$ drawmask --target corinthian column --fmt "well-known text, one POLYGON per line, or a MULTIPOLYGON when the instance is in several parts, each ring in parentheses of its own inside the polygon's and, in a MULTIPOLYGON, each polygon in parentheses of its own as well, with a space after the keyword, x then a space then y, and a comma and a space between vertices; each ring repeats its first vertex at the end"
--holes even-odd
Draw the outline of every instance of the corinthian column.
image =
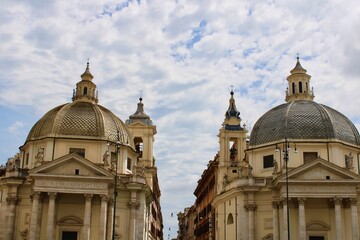
POLYGON ((357 200, 356 198, 352 198, 351 200, 350 198, 351 204, 351 208, 352 226, 352 232, 353 240, 358 240, 359 238, 359 230, 358 223, 357 200))
POLYGON ((334 199, 335 207, 335 211, 336 235, 336 239, 338 240, 342 240, 342 221, 341 212, 342 202, 342 198, 335 197, 334 199))
POLYGON ((7 225, 5 237, 6 240, 12 240, 14 237, 14 232, 15 216, 16 204, 18 203, 19 199, 16 197, 8 197, 6 200, 9 206, 8 214, 7 225))
POLYGON ((287 201, 286 199, 282 202, 283 204, 283 229, 284 229, 283 233, 284 239, 287 239, 288 237, 288 218, 287 220, 288 216, 287 212, 288 210, 287 205, 287 201))
POLYGON ((299 216, 299 239, 302 240, 306 240, 306 227, 305 210, 305 198, 298 198, 299 216))
POLYGON ((113 221, 116 221, 113 219, 114 205, 114 199, 112 198, 110 198, 108 202, 108 206, 107 223, 107 240, 112 240, 112 233, 113 221))
POLYGON ((49 197, 48 212, 47 221, 46 234, 47 240, 53 240, 54 238, 54 225, 55 207, 55 201, 57 193, 55 192, 50 192, 48 193, 49 197))
POLYGON ((254 216, 254 212, 256 208, 256 207, 255 203, 248 203, 246 207, 246 208, 248 212, 248 219, 249 223, 248 228, 248 240, 254 240, 255 238, 254 233, 255 235, 255 225, 254 216))
POLYGON ((273 209, 273 240, 278 240, 280 239, 279 234, 279 203, 275 201, 272 203, 273 209))
POLYGON ((36 240, 37 225, 38 217, 38 210, 39 206, 40 192, 35 192, 32 196, 32 201, 31 216, 30 221, 29 236, 29 240, 36 240))
POLYGON ((139 209, 140 205, 140 203, 136 200, 130 200, 128 204, 128 206, 130 209, 130 218, 129 235, 129 239, 137 239, 136 236, 136 231, 135 233, 136 227, 136 210, 139 209))
POLYGON ((100 216, 99 236, 98 237, 99 240, 105 240, 106 234, 106 226, 107 212, 107 208, 108 196, 106 195, 100 195, 101 199, 100 216))
POLYGON ((91 215, 91 206, 92 194, 85 194, 85 208, 84 212, 83 229, 83 239, 85 240, 89 240, 90 238, 90 233, 91 215))

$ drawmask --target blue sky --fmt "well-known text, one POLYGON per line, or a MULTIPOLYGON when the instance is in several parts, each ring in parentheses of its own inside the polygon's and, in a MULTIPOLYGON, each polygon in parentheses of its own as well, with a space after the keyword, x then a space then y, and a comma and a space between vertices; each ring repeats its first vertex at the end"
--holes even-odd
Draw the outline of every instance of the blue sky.
POLYGON ((146 112, 157 126, 155 149, 162 197, 161 201, 164 218, 164 236, 176 237, 177 225, 176 217, 171 217, 171 212, 178 212, 194 203, 193 191, 205 167, 218 151, 217 133, 223 121, 228 104, 230 88, 234 86, 236 103, 244 123, 251 128, 259 117, 269 109, 284 102, 284 95, 287 85, 286 78, 295 64, 297 52, 299 53, 302 65, 312 77, 311 83, 314 88, 316 101, 334 108, 345 114, 359 127, 360 121, 358 90, 360 86, 360 31, 360 6, 356 0, 342 1, 338 0, 270 1, 207 0, 191 1, 181 0, 117 1, 105 0, 71 1, 49 1, 33 0, 23 1, 3 0, 0 9, 0 163, 5 163, 7 158, 13 156, 24 142, 28 132, 34 123, 49 110, 58 105, 71 101, 72 91, 84 70, 88 58, 90 58, 90 68, 99 91, 99 104, 109 108, 124 121, 134 112, 142 89, 146 112))

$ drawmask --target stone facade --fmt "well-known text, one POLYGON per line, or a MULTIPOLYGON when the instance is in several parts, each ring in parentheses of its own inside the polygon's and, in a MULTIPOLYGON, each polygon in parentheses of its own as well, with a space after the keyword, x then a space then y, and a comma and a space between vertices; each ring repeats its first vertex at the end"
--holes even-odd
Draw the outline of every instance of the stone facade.
POLYGON ((95 85, 88 64, 80 82, 78 82, 74 91, 72 103, 65 104, 51 110, 34 125, 19 153, 8 161, 6 169, 0 173, 0 239, 8 240, 17 239, 36 240, 40 239, 55 240, 95 240, 125 239, 129 240, 162 239, 162 220, 160 202, 160 191, 153 154, 153 143, 156 130, 149 117, 147 124, 130 116, 133 121, 129 124, 125 124, 111 112, 98 104, 98 98, 95 85), (135 142, 142 142, 142 149, 135 148, 135 142))
MULTIPOLYGON (((224 122, 219 132, 219 149, 216 196, 211 203, 215 213, 214 229, 215 235, 213 239, 226 240, 248 240, 271 239, 280 240, 290 239, 306 240, 317 239, 332 240, 359 240, 359 231, 358 206, 360 179, 359 174, 359 155, 360 149, 359 134, 355 127, 345 116, 333 109, 314 102, 314 92, 310 85, 310 77, 298 60, 288 79, 289 84, 285 97, 286 103, 274 108, 263 115, 254 126, 248 140, 246 126, 241 126, 240 112, 236 110, 234 97, 232 92, 229 107, 226 112, 224 122)), ((200 180, 197 188, 201 188, 200 180)))

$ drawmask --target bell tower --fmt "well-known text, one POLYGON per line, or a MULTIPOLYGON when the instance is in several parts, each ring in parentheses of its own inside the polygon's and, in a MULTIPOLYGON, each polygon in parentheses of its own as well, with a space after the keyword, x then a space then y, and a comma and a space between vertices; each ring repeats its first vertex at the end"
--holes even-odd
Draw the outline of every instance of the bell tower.
POLYGON ((89 69, 89 62, 87 62, 86 70, 85 71, 81 76, 82 80, 76 84, 76 90, 74 90, 72 100, 75 101, 83 101, 95 103, 98 103, 98 98, 96 88, 96 84, 91 80, 94 78, 89 69))
POLYGON ((246 142, 246 138, 247 132, 245 124, 241 127, 241 122, 240 113, 236 107, 233 90, 231 90, 228 110, 225 113, 225 118, 221 128, 218 135, 220 144, 219 159, 218 193, 223 191, 226 185, 233 180, 239 177, 239 170, 243 161, 245 157, 246 142))
POLYGON ((292 74, 287 77, 288 84, 288 87, 286 91, 286 96, 285 98, 286 102, 291 102, 297 100, 313 100, 314 98, 314 93, 313 88, 310 88, 310 82, 311 76, 305 73, 308 71, 302 67, 299 60, 299 57, 297 57, 297 62, 294 68, 289 72, 292 74))
POLYGON ((153 149, 154 135, 157 133, 156 128, 149 116, 146 113, 145 114, 143 100, 141 96, 137 105, 137 109, 135 113, 129 116, 129 119, 126 120, 126 124, 134 139, 135 147, 138 154, 138 160, 136 166, 136 171, 138 175, 143 175, 148 181, 149 186, 154 186, 151 182, 156 174, 155 159, 153 155, 153 149))

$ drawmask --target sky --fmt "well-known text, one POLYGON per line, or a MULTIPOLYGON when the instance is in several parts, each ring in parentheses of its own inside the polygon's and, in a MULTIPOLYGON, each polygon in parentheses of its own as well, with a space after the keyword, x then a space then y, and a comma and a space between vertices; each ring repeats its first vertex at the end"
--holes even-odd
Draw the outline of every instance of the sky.
POLYGON ((336 109, 345 115, 360 129, 360 93, 360 5, 357 0, 304 0, 300 1, 280 0, 259 1, 255 0, 195 0, 140 0, 134 1, 90 0, 84 1, 0 0, 0 165, 17 152, 34 123, 53 107, 71 101, 72 92, 85 69, 86 63, 90 58, 90 69, 99 92, 99 104, 111 110, 124 121, 135 112, 138 100, 142 93, 145 110, 157 127, 154 146, 161 191, 161 204, 164 221, 164 235, 166 239, 175 237, 177 229, 177 213, 192 205, 195 200, 193 193, 197 183, 209 160, 213 159, 218 150, 218 132, 221 127, 232 89, 242 121, 250 130, 260 116, 272 108, 284 102, 288 72, 295 66, 297 53, 302 65, 312 77, 311 84, 314 88, 315 101, 336 109))

